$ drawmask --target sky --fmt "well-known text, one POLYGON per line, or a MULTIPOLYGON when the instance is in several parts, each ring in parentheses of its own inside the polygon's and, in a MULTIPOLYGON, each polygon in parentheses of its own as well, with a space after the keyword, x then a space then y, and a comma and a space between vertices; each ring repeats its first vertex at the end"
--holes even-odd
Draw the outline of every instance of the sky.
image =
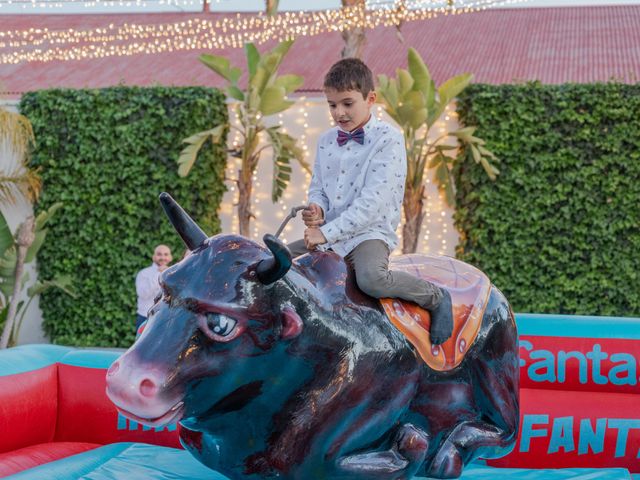
MULTIPOLYGON (((91 0, 96 5, 90 6, 86 5, 90 0, 0 0, 0 14, 28 14, 90 13, 147 12, 170 11, 201 11, 202 0, 91 0), (144 2, 147 6, 138 6, 144 2)), ((640 5, 640 0, 510 0, 503 7, 516 8, 552 7, 634 4, 640 5)), ((211 11, 236 12, 259 11, 264 10, 264 0, 210 0, 211 11)), ((322 10, 340 7, 340 0, 316 0, 312 2, 305 0, 280 0, 279 11, 294 10, 322 10)), ((369 0, 369 5, 384 4, 392 4, 394 0, 369 0)), ((421 4, 426 5, 437 3, 443 0, 424 0, 421 4)), ((469 4, 474 0, 457 0, 463 4, 469 4)), ((408 0, 413 3, 419 3, 421 0, 408 0)))

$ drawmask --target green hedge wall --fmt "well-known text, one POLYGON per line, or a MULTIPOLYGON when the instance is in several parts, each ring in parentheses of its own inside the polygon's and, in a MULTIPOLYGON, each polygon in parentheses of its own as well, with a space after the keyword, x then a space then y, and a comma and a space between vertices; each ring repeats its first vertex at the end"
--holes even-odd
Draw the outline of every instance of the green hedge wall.
POLYGON ((124 86, 97 90, 51 90, 29 93, 23 96, 19 108, 33 124, 37 142, 32 164, 40 167, 45 187, 37 209, 46 209, 54 202, 63 202, 64 206, 51 221, 47 240, 38 257, 39 272, 43 279, 59 274, 71 274, 78 297, 74 299, 56 291, 46 292, 40 302, 44 318, 44 327, 54 343, 89 346, 129 346, 133 340, 136 309, 135 276, 140 269, 150 265, 154 246, 163 242, 171 247, 175 261, 181 258, 185 247, 166 220, 158 201, 159 192, 169 191, 210 235, 220 231, 217 210, 225 189, 223 179, 226 157, 222 144, 204 150, 191 174, 185 179, 178 178, 176 162, 183 138, 228 120, 225 98, 218 90, 202 88, 141 88, 124 86))
POLYGON ((640 316, 640 90, 640 85, 602 84, 547 86, 535 84, 501 86, 473 85, 460 98, 458 109, 461 121, 467 125, 478 125, 477 135, 486 140, 489 148, 499 157, 501 173, 495 183, 488 180, 481 168, 473 168, 468 158, 456 172, 458 206, 455 221, 462 234, 457 256, 480 267, 507 296, 516 311, 523 312, 630 316, 640 316))

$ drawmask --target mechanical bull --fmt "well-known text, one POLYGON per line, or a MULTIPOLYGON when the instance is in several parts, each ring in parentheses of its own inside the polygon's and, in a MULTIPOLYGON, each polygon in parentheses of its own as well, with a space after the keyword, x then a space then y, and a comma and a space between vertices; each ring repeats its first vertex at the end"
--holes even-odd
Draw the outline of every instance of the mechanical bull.
MULTIPOLYGON (((400 301, 389 300, 391 308, 405 308, 392 324, 380 302, 364 295, 356 286, 352 274, 340 257, 330 252, 314 252, 293 263, 287 247, 270 234, 264 237, 267 248, 235 234, 208 237, 167 193, 160 196, 169 218, 192 253, 161 275, 161 293, 150 311, 147 326, 134 345, 113 364, 107 373, 107 393, 123 415, 153 427, 179 420, 181 442, 199 461, 233 479, 409 479, 416 475, 457 479, 466 464, 477 457, 491 458, 506 453, 515 443, 519 419, 517 334, 512 312, 504 296, 488 282, 480 311, 472 299, 462 304, 467 315, 467 326, 456 325, 450 345, 419 347, 395 325, 408 328, 418 314, 400 301), (477 328, 467 328, 475 311, 477 328)), ((447 287, 460 299, 454 283, 447 287)))

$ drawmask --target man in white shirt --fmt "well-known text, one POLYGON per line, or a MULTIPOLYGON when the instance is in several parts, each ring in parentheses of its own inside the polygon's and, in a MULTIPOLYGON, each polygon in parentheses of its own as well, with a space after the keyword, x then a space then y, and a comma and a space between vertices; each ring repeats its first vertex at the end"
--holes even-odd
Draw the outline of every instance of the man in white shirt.
POLYGON ((159 282, 158 280, 160 273, 167 269, 172 259, 171 251, 167 245, 158 245, 154 250, 152 261, 152 265, 139 271, 135 281, 137 297, 136 331, 147 318, 148 310, 152 307, 155 298, 160 291, 159 282))
POLYGON ((453 327, 452 304, 450 294, 436 285, 403 272, 388 270, 390 252, 397 246, 398 240, 395 232, 400 220, 406 174, 406 152, 403 134, 384 121, 379 120, 370 113, 376 99, 372 73, 364 63, 357 59, 346 58, 333 65, 324 80, 325 94, 335 126, 320 136, 308 197, 309 205, 302 215, 307 228, 303 239, 291 243, 289 247, 294 257, 316 249, 320 244, 344 257, 346 262, 354 267, 357 285, 365 293, 376 298, 391 297, 413 301, 431 313, 430 338, 433 345, 440 345, 451 336, 453 327))

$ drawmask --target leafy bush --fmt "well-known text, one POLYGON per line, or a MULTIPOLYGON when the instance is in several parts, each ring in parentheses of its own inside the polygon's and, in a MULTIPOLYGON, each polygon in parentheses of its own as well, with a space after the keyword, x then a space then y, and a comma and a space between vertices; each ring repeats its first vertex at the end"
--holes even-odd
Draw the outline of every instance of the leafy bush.
POLYGON ((74 299, 55 291, 46 292, 40 302, 44 317, 44 327, 54 343, 99 346, 127 346, 133 341, 136 304, 134 280, 137 271, 149 265, 154 246, 163 242, 171 247, 175 260, 179 260, 185 248, 166 219, 157 200, 159 192, 168 191, 183 205, 209 234, 217 233, 220 228, 217 210, 225 189, 223 180, 226 158, 225 141, 202 152, 205 156, 188 179, 179 179, 175 166, 183 139, 191 133, 228 120, 224 95, 217 90, 202 88, 145 88, 115 87, 99 90, 51 90, 28 93, 21 98, 20 110, 32 123, 37 141, 32 164, 41 167, 44 189, 38 207, 42 211, 56 202, 64 202, 64 207, 50 223, 48 240, 39 254, 39 273, 45 278, 70 275, 79 298, 74 299))
POLYGON ((457 256, 480 267, 508 297, 516 311, 526 312, 632 316, 640 315, 640 208, 640 85, 604 84, 545 86, 534 83, 525 85, 472 85, 462 94, 458 106, 461 122, 478 125, 477 133, 500 160, 501 175, 498 182, 492 182, 468 160, 457 169, 457 204, 456 223, 462 234, 457 256))

